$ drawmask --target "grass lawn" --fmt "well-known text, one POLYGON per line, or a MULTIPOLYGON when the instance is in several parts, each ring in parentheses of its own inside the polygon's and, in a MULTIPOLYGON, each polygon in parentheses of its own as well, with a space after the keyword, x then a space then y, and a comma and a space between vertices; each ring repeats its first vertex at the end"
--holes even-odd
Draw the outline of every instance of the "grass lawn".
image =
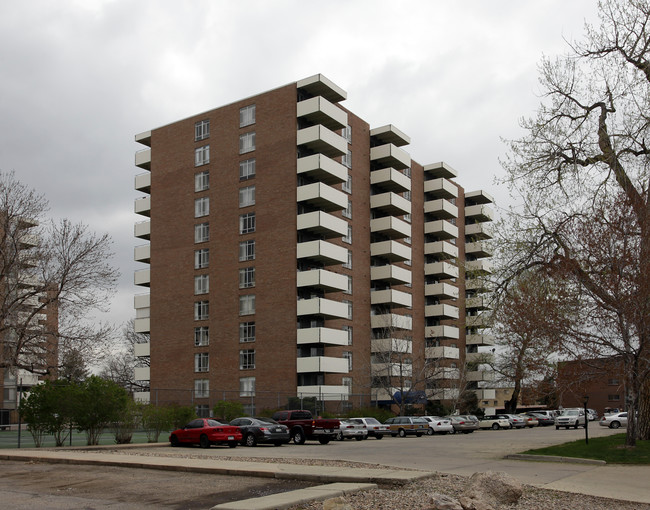
MULTIPOLYGON (((18 431, 0 431, 0 449, 5 448, 18 448, 18 431)), ((22 430, 20 443, 22 448, 34 448, 34 443, 31 435, 27 430, 22 430)), ((107 430, 102 435, 100 439, 100 445, 110 445, 115 444, 115 439, 113 431, 107 430)), ((82 446, 86 445, 86 438, 85 434, 73 431, 72 438, 72 446, 82 446)), ((148 443, 145 431, 135 431, 133 435, 132 443, 148 443)), ((44 436, 42 447, 55 447, 55 442, 53 436, 44 436)), ((168 432, 162 432, 159 438, 159 442, 163 442, 167 441, 169 434, 168 432)), ((70 441, 68 437, 65 442, 65 446, 70 446, 70 441)))
POLYGON ((589 444, 585 444, 585 440, 580 440, 549 447, 525 451, 524 454, 559 456, 603 460, 608 463, 631 464, 650 464, 650 441, 637 441, 636 448, 628 449, 624 447, 625 441, 625 434, 617 434, 609 436, 589 439, 589 444))

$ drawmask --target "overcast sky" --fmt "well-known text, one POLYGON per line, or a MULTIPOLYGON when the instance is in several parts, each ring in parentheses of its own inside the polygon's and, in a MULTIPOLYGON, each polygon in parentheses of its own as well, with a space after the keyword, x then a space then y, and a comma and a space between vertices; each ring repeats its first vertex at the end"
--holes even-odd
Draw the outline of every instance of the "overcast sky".
POLYGON ((459 171, 458 182, 468 190, 483 189, 495 196, 499 205, 507 201, 507 193, 493 184, 501 170, 498 160, 505 150, 500 139, 519 136, 518 118, 532 115, 538 103, 537 66, 542 56, 564 53, 567 40, 582 38, 584 21, 596 22, 596 0, 481 1, 289 0, 100 0, 4 0, 0 4, 0 172, 14 171, 19 180, 47 196, 52 217, 86 222, 94 231, 111 234, 123 278, 107 319, 119 325, 133 316, 133 295, 145 289, 133 287, 133 270, 146 267, 133 261, 133 247, 143 242, 133 237, 133 223, 144 219, 133 214, 134 176, 143 171, 134 166, 135 134, 322 72, 349 93, 344 105, 375 127, 391 123, 411 137, 410 155, 422 165, 443 160, 459 171))

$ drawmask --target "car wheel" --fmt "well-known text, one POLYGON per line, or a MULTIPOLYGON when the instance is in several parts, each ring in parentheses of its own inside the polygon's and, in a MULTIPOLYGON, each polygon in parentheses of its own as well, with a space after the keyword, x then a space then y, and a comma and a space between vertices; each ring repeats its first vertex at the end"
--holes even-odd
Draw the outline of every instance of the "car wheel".
POLYGON ((245 441, 245 445, 248 447, 252 447, 256 446, 257 442, 256 438, 255 438, 254 434, 250 433, 246 435, 245 441))
POLYGON ((433 435, 434 433, 433 429, 430 426, 427 431, 427 435, 433 435))
POLYGON ((354 438, 358 441, 361 441, 365 438, 362 436, 357 436, 354 438))
POLYGON ((330 441, 330 437, 320 437, 318 440, 321 445, 325 445, 329 443, 330 441))
POLYGON ((579 424, 577 421, 574 426, 574 429, 578 429, 579 424))
POLYGON ((416 433, 416 435, 415 433, 416 437, 422 437, 423 434, 421 433, 416 433))
POLYGON ((398 433, 399 437, 403 437, 402 438, 406 437, 406 433, 404 429, 399 429, 398 433))
POLYGON ((383 436, 382 434, 378 434, 374 437, 378 440, 380 440, 384 437, 383 436))
POLYGON ((556 425, 555 427, 557 431, 558 430, 559 430, 560 427, 556 425))
POLYGON ((229 449, 230 448, 236 448, 238 444, 236 441, 232 441, 228 442, 229 449))
POLYGON ((177 436, 173 435, 170 438, 170 442, 172 447, 178 447, 179 445, 180 444, 178 439, 177 436))
POLYGON ((293 440, 294 444, 301 445, 305 443, 305 437, 303 432, 302 429, 297 429, 299 430, 296 430, 293 436, 293 440))
POLYGON ((613 429, 617 429, 621 427, 620 422, 616 421, 614 421, 608 426, 613 429))
POLYGON ((338 432, 335 437, 336 440, 339 441, 343 441, 344 439, 342 432, 338 432))
POLYGON ((499 430, 500 427, 498 423, 494 423, 492 426, 492 429, 495 430, 499 430))
POLYGON ((274 444, 274 446, 278 447, 282 446, 282 443, 280 442, 276 442, 272 444, 274 444))
POLYGON ((210 442, 208 438, 205 434, 204 434, 200 436, 200 447, 203 448, 209 448, 210 446, 210 442))

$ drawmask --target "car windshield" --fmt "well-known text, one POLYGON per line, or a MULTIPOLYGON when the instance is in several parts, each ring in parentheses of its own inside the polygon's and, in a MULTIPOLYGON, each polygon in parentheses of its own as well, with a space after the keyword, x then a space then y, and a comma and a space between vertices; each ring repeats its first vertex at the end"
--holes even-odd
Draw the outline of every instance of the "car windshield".
POLYGON ((272 424, 276 424, 278 423, 274 420, 270 418, 266 418, 266 417, 261 418, 257 417, 259 418, 253 418, 256 420, 265 423, 272 424))
POLYGON ((377 420, 373 418, 369 418, 365 420, 369 424, 379 424, 381 423, 377 420))
POLYGON ((580 413, 576 410, 567 410, 563 412, 564 417, 565 416, 576 416, 580 413))
POLYGON ((219 422, 215 420, 209 419, 211 420, 207 420, 207 425, 213 427, 219 426, 223 425, 219 422))

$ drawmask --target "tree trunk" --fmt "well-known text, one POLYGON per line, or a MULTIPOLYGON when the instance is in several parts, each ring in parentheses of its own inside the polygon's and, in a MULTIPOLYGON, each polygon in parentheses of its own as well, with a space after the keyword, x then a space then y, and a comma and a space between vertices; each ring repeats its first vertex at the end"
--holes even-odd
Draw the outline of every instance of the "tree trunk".
POLYGON ((521 390, 521 385, 519 380, 516 380, 514 389, 510 400, 505 401, 505 410, 507 414, 515 414, 517 409, 518 402, 518 398, 521 390))
POLYGON ((650 379, 646 378, 641 384, 638 409, 638 420, 637 424, 638 428, 637 439, 646 441, 650 440, 650 379))

